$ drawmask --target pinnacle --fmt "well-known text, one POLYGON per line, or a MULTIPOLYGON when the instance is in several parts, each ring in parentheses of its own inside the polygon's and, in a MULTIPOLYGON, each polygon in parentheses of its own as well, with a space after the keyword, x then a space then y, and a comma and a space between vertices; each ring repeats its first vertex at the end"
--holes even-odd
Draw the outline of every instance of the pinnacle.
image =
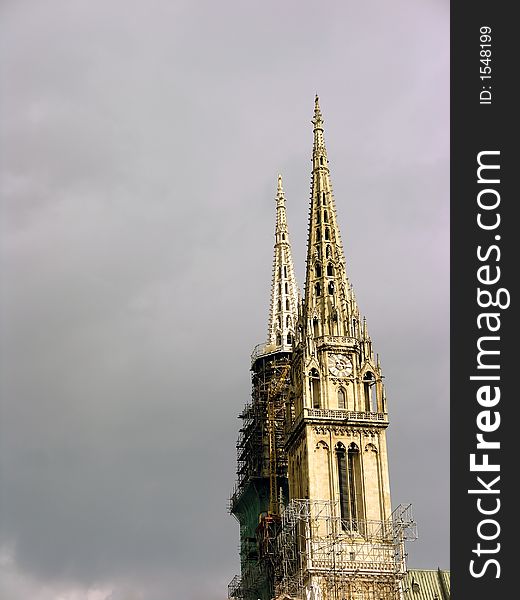
POLYGON ((278 203, 286 201, 285 200, 285 199, 283 187, 282 175, 280 173, 278 176, 277 193, 277 194, 276 198, 278 203))
POLYGON ((323 119, 319 102, 319 98, 317 94, 316 93, 315 99, 315 103, 314 116, 312 120, 313 125, 314 123, 315 129, 320 128, 322 128, 323 124, 323 119))

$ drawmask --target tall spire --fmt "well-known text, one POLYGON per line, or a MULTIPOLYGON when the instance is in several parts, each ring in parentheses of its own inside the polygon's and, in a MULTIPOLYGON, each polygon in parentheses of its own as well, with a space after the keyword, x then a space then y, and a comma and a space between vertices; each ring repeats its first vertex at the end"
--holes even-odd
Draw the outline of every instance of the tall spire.
POLYGON ((293 344, 299 298, 299 292, 295 276, 287 223, 285 199, 281 176, 279 174, 276 199, 276 218, 271 301, 267 343, 269 351, 280 350, 291 350, 293 344))
POLYGON ((344 254, 336 214, 324 137, 323 118, 317 95, 315 101, 314 116, 312 120, 314 138, 312 158, 311 204, 309 218, 304 313, 304 317, 307 321, 305 329, 315 337, 322 336, 339 336, 360 337, 359 313, 352 289, 346 274, 344 254))

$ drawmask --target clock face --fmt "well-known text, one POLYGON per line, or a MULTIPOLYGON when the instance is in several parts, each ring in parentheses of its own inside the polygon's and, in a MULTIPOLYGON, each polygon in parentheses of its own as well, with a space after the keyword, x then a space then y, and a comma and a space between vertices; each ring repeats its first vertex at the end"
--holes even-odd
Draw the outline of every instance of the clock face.
POLYGON ((329 354, 328 361, 329 371, 333 376, 338 377, 345 377, 349 376, 352 372, 353 367, 351 360, 344 355, 340 354, 329 354))

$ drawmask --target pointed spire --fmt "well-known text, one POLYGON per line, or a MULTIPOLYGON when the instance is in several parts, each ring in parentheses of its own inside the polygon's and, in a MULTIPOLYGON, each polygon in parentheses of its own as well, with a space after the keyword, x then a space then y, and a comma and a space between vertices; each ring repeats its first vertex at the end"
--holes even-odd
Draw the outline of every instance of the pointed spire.
POLYGON ((287 223, 285 200, 281 174, 278 178, 276 201, 276 219, 271 300, 267 345, 271 351, 277 350, 290 351, 293 343, 300 295, 295 276, 287 223))
POLYGON ((304 317, 307 321, 306 329, 315 336, 338 336, 361 337, 361 324, 356 302, 345 270, 345 260, 336 213, 323 130, 323 117, 317 95, 315 101, 313 124, 314 140, 312 158, 311 202, 309 220, 304 310, 304 317))
POLYGON ((314 130, 318 129, 322 129, 323 131, 323 120, 321 111, 319 103, 319 98, 317 94, 316 94, 315 98, 315 102, 314 117, 312 121, 314 125, 314 130))

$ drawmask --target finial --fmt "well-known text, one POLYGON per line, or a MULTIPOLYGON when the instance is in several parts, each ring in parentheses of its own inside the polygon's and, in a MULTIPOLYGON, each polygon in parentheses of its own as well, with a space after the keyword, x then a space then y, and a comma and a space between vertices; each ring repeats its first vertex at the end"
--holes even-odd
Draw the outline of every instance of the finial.
POLYGON ((319 103, 319 98, 317 93, 315 97, 315 102, 314 117, 312 121, 314 125, 315 129, 320 128, 322 128, 323 124, 323 120, 321 111, 319 103))
POLYGON ((285 203, 285 199, 283 187, 282 176, 280 173, 278 176, 277 190, 277 194, 276 198, 277 202, 278 205, 283 204, 285 203))

